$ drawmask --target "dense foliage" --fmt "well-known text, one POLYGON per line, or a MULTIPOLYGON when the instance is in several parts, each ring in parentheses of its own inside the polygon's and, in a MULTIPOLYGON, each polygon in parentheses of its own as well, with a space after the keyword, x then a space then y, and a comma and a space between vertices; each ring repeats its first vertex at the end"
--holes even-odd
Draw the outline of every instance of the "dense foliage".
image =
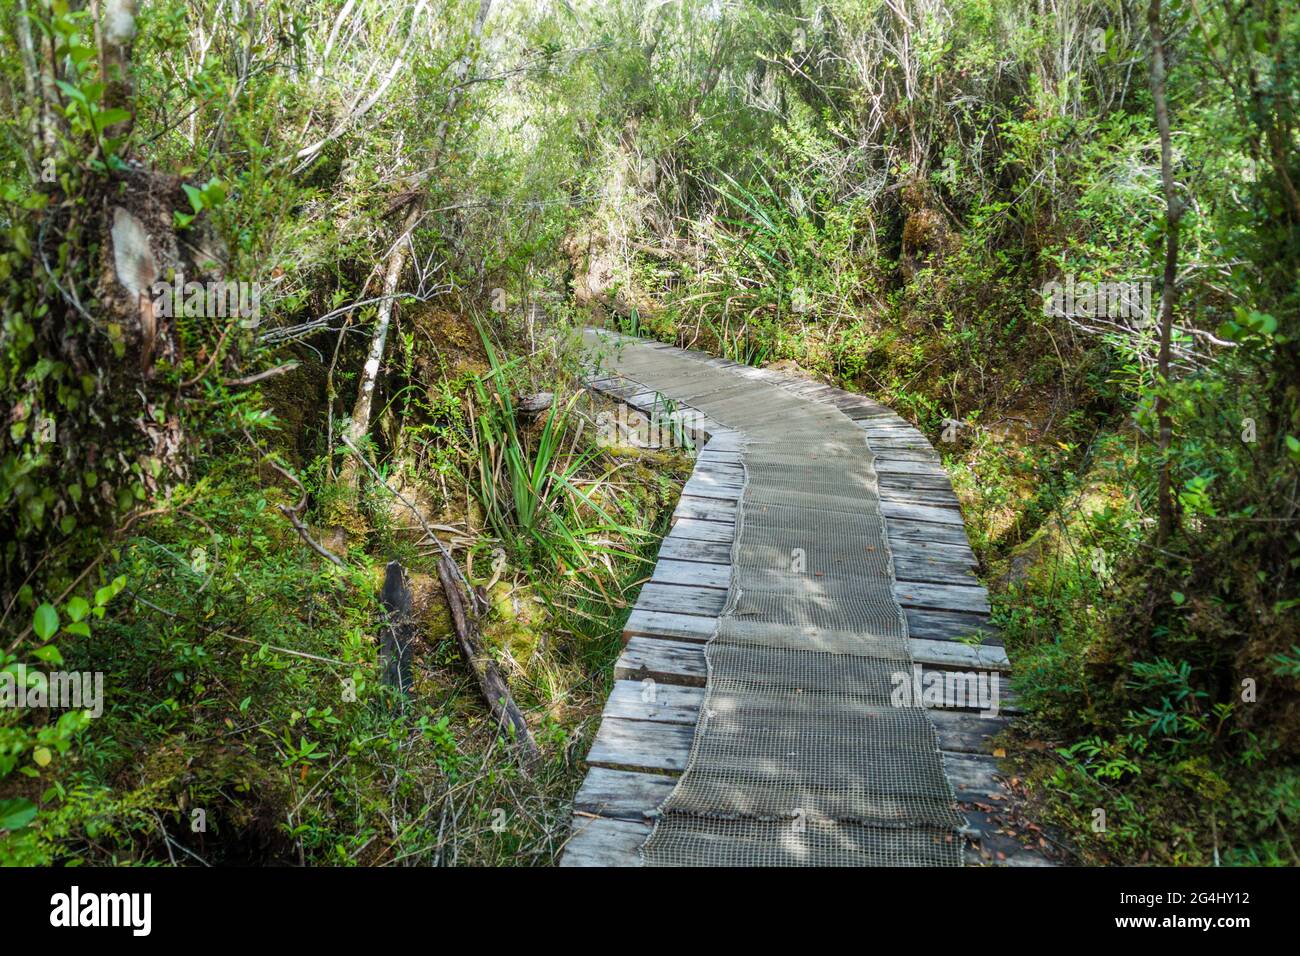
POLYGON ((758 364, 788 361, 909 411, 949 455, 1030 713, 1019 748, 1045 815, 1066 827, 1072 850, 1086 860, 1296 863, 1298 706, 1297 465, 1300 460, 1296 107, 1299 28, 1292 3, 1170 4, 1162 14, 1180 250, 1168 372, 1160 374, 1159 317, 1167 224, 1155 106, 1148 78, 1153 42, 1147 7, 1121 3, 1029 4, 993 1, 848 3, 710 5, 663 14, 623 87, 605 91, 614 141, 629 171, 616 214, 597 219, 598 266, 615 277, 602 299, 627 327, 758 364), (1156 526, 1159 484, 1167 468, 1176 528, 1167 541, 1156 526), (1121 296, 1095 306, 1088 293, 1106 283, 1132 294, 1134 308, 1121 296), (1079 294, 1064 310, 1044 300, 1054 282, 1079 294), (1173 422, 1167 448, 1159 436, 1162 403, 1173 422))
POLYGON ((1300 522, 1300 149, 1300 20, 1293 0, 1181 0, 1152 7, 1124 0, 689 0, 217 3, 0 0, 3 133, 0 144, 1 669, 102 671, 104 713, 0 710, 0 861, 550 862, 565 835, 567 804, 627 610, 684 462, 597 444, 570 331, 592 319, 753 363, 794 367, 891 404, 930 434, 951 469, 1019 682, 1024 718, 1005 748, 1021 767, 1032 812, 1057 826, 1062 847, 1085 862, 1300 864, 1300 522), (434 535, 450 548, 485 605, 485 634, 529 718, 546 759, 532 776, 515 765, 456 654, 437 585, 434 535), (416 690, 406 702, 378 679, 379 579, 392 558, 411 570, 423 631, 416 690), (236 315, 158 304, 152 285, 177 279, 256 285, 257 315, 236 315), (1154 9, 1167 65, 1171 209, 1151 81, 1154 9), (554 393, 549 411, 526 423, 515 400, 543 389, 554 393), (1162 375, 1160 302, 1173 302, 1167 368, 1162 375), (1178 237, 1175 285, 1162 281, 1170 236, 1178 237), (1172 528, 1160 527, 1161 481, 1171 486, 1172 528), (1072 291, 1068 309, 1043 307, 1052 288, 1072 291), (1125 290, 1093 308, 1097 285, 1125 290))

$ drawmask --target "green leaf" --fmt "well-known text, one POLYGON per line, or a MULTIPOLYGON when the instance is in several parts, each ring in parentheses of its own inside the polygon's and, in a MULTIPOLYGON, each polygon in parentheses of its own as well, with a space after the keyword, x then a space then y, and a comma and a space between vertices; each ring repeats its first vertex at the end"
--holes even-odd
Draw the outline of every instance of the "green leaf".
POLYGON ((38 809, 34 803, 24 798, 12 798, 0 800, 0 830, 17 830, 27 825, 36 817, 38 809))
POLYGON ((64 81, 55 79, 55 82, 59 89, 63 91, 68 98, 82 104, 88 105, 87 96, 82 90, 64 81))
POLYGON ((93 48, 85 45, 73 42, 64 47, 61 52, 65 52, 72 60, 76 66, 81 67, 93 57, 95 52, 93 48))
POLYGON ((21 225, 16 225, 11 229, 10 234, 11 239, 17 251, 25 257, 30 256, 32 251, 32 247, 25 228, 21 225))
POLYGON ((75 596, 65 605, 65 610, 70 619, 74 622, 80 621, 84 619, 89 611, 90 607, 89 603, 83 598, 79 596, 75 596))
POLYGON ((32 656, 43 662, 58 665, 63 665, 63 659, 60 652, 56 646, 51 644, 38 648, 32 652, 32 656))
POLYGON ((1182 605, 1186 599, 1184 593, 1175 590, 1171 595, 1171 599, 1175 605, 1182 605))
POLYGON ((182 187, 185 192, 196 215, 201 212, 203 208, 203 196, 200 190, 188 184, 182 184, 182 187))
POLYGON ((43 641, 50 639, 57 631, 59 626, 59 619, 58 614, 54 607, 48 603, 43 603, 36 610, 33 618, 32 627, 37 636, 43 641))
POLYGON ((204 186, 202 193, 204 204, 207 208, 213 208, 221 205, 227 197, 227 193, 225 185, 218 179, 214 177, 204 186))
POLYGON ((129 111, 119 108, 111 108, 109 109, 96 111, 93 116, 92 121, 96 133, 100 133, 106 128, 131 119, 132 115, 129 111))

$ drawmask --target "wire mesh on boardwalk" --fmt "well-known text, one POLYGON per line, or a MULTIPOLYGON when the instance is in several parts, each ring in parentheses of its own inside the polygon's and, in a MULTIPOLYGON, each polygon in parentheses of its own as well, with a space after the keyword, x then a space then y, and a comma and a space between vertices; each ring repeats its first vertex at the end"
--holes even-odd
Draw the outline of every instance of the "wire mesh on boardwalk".
POLYGON ((962 865, 961 826, 934 727, 918 701, 897 707, 891 698, 899 674, 911 673, 906 619, 894 596, 892 559, 881 513, 874 461, 861 431, 842 413, 757 380, 724 375, 679 353, 634 346, 621 349, 611 363, 618 371, 744 435, 745 484, 738 511, 729 599, 706 650, 708 685, 686 770, 660 812, 641 859, 648 865, 962 865))

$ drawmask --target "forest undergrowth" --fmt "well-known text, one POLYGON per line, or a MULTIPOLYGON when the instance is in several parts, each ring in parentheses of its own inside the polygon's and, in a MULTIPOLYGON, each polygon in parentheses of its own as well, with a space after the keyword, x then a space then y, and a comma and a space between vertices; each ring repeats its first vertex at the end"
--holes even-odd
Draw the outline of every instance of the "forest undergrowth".
POLYGON ((1013 0, 620 0, 580 3, 271 0, 262 4, 0 0, 0 310, 1 674, 43 695, 55 671, 101 675, 102 708, 0 708, 0 863, 449 865, 554 863, 629 612, 691 465, 690 455, 639 447, 601 430, 602 401, 582 388, 578 329, 596 323, 864 392, 913 421, 944 455, 1015 672, 1022 715, 1004 741, 1024 811, 1051 829, 1066 859, 1091 864, 1297 865, 1300 836, 1300 317, 1300 155, 1296 140, 1300 23, 1293 0, 1020 3, 1013 0), (460 651, 436 567, 446 553, 542 756, 532 767, 494 720, 460 651), (413 683, 406 694, 385 684, 381 591, 389 561, 406 569, 416 625, 413 683))

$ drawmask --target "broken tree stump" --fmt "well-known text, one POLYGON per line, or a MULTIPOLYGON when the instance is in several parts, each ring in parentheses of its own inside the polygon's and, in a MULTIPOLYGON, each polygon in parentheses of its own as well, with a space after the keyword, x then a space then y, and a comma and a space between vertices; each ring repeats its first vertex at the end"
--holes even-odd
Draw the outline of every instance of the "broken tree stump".
POLYGON ((387 564, 384 584, 381 594, 381 602, 386 612, 387 622, 381 632, 381 665, 383 682, 404 694, 410 693, 412 686, 412 660, 414 644, 414 624, 412 618, 412 594, 408 579, 400 562, 392 561, 387 564))
POLYGON ((554 403, 554 393, 545 391, 526 395, 519 395, 514 402, 514 406, 517 418, 524 423, 532 423, 548 412, 554 403))

